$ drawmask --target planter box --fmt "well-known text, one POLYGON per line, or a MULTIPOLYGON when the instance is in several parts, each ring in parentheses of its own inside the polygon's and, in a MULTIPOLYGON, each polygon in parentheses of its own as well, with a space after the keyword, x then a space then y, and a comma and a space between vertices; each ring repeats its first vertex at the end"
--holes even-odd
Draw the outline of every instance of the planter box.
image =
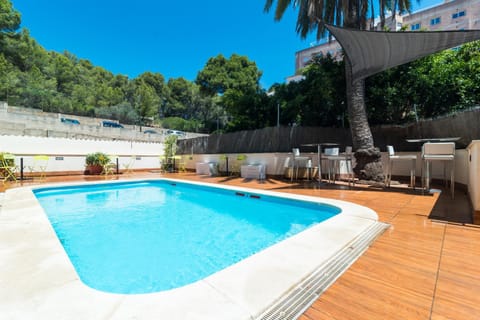
POLYGON ((92 175, 100 175, 103 171, 103 166, 99 165, 87 165, 86 168, 85 174, 92 175))

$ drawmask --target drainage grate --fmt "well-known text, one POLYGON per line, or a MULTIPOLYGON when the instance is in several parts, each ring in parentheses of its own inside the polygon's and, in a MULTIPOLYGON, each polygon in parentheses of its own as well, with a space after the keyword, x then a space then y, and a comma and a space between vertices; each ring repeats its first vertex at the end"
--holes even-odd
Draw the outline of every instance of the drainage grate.
POLYGON ((335 255, 325 264, 320 266, 290 292, 285 296, 271 306, 262 314, 255 319, 260 320, 291 320, 296 319, 324 292, 339 277, 358 259, 374 240, 386 230, 390 225, 378 222, 371 226, 361 235, 357 238, 347 247, 343 249, 335 255))

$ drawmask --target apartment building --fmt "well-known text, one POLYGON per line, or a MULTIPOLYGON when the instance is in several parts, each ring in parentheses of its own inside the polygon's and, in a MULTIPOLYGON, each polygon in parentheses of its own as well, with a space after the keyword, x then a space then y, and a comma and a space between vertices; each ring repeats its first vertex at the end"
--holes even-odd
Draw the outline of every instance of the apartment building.
POLYGON ((427 30, 431 31, 450 30, 457 30, 480 29, 480 0, 457 0, 455 1, 447 1, 437 6, 425 9, 412 14, 403 16, 401 21, 402 25, 406 25, 408 31, 427 30))
MULTIPOLYGON (((399 31, 403 28, 408 31, 420 31, 427 30, 431 31, 448 30, 457 30, 480 29, 480 0, 455 0, 453 1, 446 1, 436 6, 420 10, 411 14, 402 15, 398 15, 393 19, 387 16, 385 25, 387 29, 399 31)), ((287 77, 287 83, 298 78, 299 71, 307 65, 314 56, 331 54, 330 55, 341 60, 341 47, 334 39, 333 41, 324 43, 296 52, 295 57, 295 76, 287 77)), ((379 21, 375 21, 375 30, 379 29, 379 21)))

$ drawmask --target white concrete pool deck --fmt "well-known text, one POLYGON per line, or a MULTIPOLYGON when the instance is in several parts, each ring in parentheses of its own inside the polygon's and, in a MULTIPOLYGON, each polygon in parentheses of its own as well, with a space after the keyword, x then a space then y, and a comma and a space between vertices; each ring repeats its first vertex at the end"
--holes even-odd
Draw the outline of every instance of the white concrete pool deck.
MULTIPOLYGON (((131 295, 105 293, 89 288, 81 282, 48 219, 32 192, 33 186, 6 190, 0 216, 0 319, 217 319, 255 319, 269 307, 320 266, 324 264, 343 248, 348 247, 350 243, 379 220, 376 213, 368 208, 342 201, 306 196, 219 185, 223 188, 261 195, 269 195, 331 204, 342 208, 342 213, 206 278, 184 287, 156 293, 131 295)), ((212 187, 212 183, 187 182, 212 187)), ((74 185, 75 183, 54 185, 74 185)), ((52 186, 43 185, 36 188, 52 186)))

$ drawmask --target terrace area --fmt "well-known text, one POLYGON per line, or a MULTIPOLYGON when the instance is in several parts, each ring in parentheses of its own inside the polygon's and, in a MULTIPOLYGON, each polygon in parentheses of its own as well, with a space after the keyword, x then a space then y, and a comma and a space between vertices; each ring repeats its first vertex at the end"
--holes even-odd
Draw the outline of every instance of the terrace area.
MULTIPOLYGON (((474 224, 453 223, 446 221, 469 210, 465 191, 457 190, 455 200, 451 200, 448 192, 439 192, 427 195, 409 190, 402 185, 386 189, 357 185, 350 189, 341 184, 323 186, 319 189, 317 183, 304 181, 298 182, 268 177, 264 182, 236 177, 218 177, 200 176, 190 172, 182 173, 168 173, 160 175, 166 177, 253 188, 303 195, 339 199, 366 206, 376 211, 380 221, 390 224, 390 228, 378 238, 358 260, 298 318, 302 320, 335 319, 476 319, 480 311, 480 270, 478 266, 480 262, 480 229, 476 224, 479 218, 473 217, 474 224), (438 220, 431 217, 442 218, 447 220, 438 220)), ((0 187, 0 193, 10 188, 41 183, 71 182, 113 179, 159 178, 159 173, 138 171, 130 174, 116 175, 106 178, 102 176, 64 176, 48 177, 42 182, 28 180, 16 183, 7 183, 0 187)), ((441 190, 441 185, 433 186, 441 190)))

